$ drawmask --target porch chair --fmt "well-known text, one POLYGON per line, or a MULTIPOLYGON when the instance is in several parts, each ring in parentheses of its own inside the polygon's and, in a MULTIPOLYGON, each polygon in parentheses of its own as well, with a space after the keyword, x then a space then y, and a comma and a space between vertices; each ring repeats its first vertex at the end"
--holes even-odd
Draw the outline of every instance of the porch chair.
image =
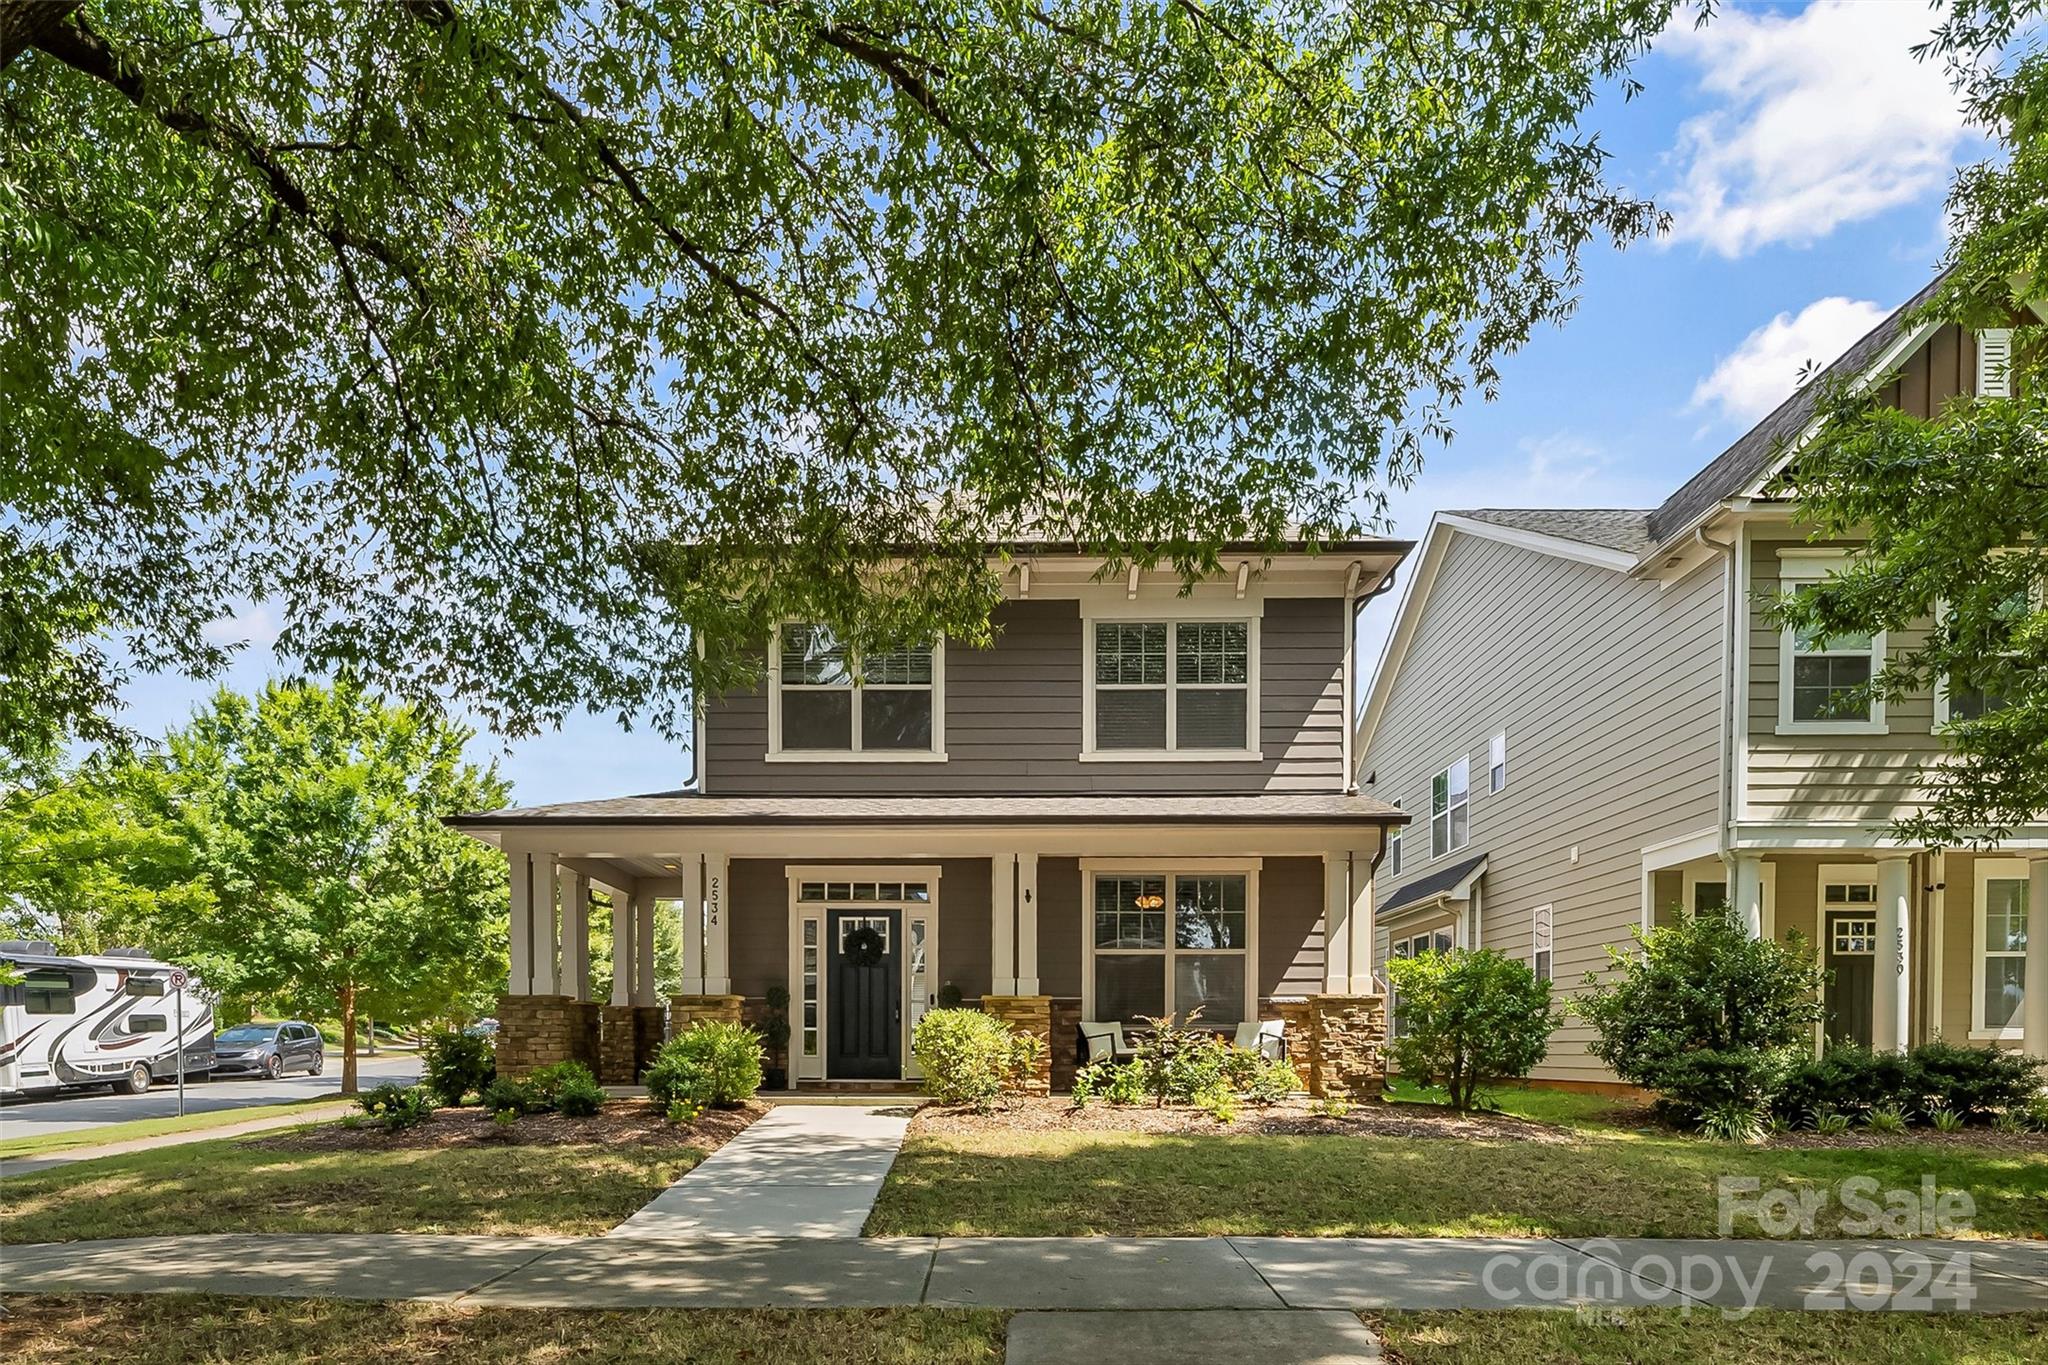
POLYGON ((1135 1057, 1135 1050, 1125 1041, 1122 1024, 1118 1021, 1102 1022, 1085 1020, 1078 1023, 1080 1042, 1080 1064, 1084 1066, 1105 1059, 1124 1061, 1135 1057))
POLYGON ((1284 1032, 1286 1024, 1281 1020, 1260 1021, 1246 1021, 1238 1025, 1234 1039, 1234 1046, 1259 1052, 1267 1060, 1286 1061, 1288 1050, 1284 1032))

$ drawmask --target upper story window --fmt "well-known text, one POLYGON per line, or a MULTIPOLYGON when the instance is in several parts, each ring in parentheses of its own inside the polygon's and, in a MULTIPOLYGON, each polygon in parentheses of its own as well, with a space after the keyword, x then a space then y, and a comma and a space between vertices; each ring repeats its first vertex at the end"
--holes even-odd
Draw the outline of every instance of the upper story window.
POLYGON ((1536 907, 1532 916, 1532 968, 1537 978, 1542 981, 1553 981, 1554 972, 1553 907, 1547 904, 1536 907))
POLYGON ((847 648, 823 625, 791 622, 780 629, 770 666, 770 759, 809 761, 857 758, 879 761, 931 760, 944 758, 943 644, 918 644, 863 656, 847 648))
POLYGON ((1489 745, 1489 794, 1497 794, 1503 791, 1507 784, 1507 735, 1503 732, 1493 736, 1489 745))
POLYGON ((1469 758, 1461 757, 1432 779, 1431 812, 1431 858, 1464 848, 1469 840, 1469 758))
MULTIPOLYGON (((1874 679, 1884 655, 1884 636, 1855 634, 1823 635, 1811 629, 1787 625, 1781 635, 1779 729, 1780 733, 1884 733, 1886 729, 1882 699, 1857 694, 1874 679)), ((1841 554, 1814 556, 1781 553, 1781 585, 1788 594, 1804 594, 1845 564, 1841 554)))
POLYGON ((1084 757, 1105 758, 1170 755, 1194 758, 1243 758, 1255 755, 1257 635, 1253 621, 1094 620, 1086 624, 1088 650, 1084 757))
MULTIPOLYGON (((1974 720, 2003 708, 2009 700, 2003 694, 1963 675, 1955 674, 1937 680, 1935 726, 1937 730, 1952 720, 1974 720)), ((2031 612, 2030 594, 2024 589, 2012 594, 1999 604, 1994 613, 1996 619, 2010 629, 2018 627, 2031 612)), ((1945 617, 1948 608, 1944 605, 1940 610, 1945 617)))
MULTIPOLYGON (((1401 826, 1394 826, 1390 831, 1387 838, 1385 864, 1388 878, 1399 877, 1401 871, 1403 835, 1401 826)), ((1397 810, 1401 803, 1395 802, 1397 810)))

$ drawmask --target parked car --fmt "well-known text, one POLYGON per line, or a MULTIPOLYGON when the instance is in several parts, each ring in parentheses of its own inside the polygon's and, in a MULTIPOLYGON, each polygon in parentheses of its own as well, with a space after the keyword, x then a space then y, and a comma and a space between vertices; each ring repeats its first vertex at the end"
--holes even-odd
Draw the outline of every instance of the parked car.
POLYGON ((253 1022, 232 1027, 215 1038, 214 1076, 259 1075, 274 1079, 291 1070, 303 1070, 315 1076, 324 1070, 324 1041, 316 1028, 307 1022, 295 1021, 253 1022))
POLYGON ((494 1018, 485 1018, 479 1020, 462 1030, 466 1034, 470 1036, 491 1039, 495 1038, 499 1030, 499 1021, 494 1018))

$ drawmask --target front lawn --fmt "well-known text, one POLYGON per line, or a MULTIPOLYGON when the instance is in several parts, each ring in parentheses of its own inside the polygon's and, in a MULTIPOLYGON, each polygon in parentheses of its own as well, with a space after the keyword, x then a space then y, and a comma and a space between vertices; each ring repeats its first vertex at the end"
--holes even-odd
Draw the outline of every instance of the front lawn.
POLYGON ((0 1140, 0 1159, 19 1159, 176 1133, 204 1130, 289 1115, 307 1107, 335 1105, 341 1098, 333 1094, 274 1104, 193 1112, 186 1115, 128 1121, 81 1129, 0 1140))
MULTIPOLYGON (((1259 1120, 1250 1112, 1230 1131, 1200 1131, 1200 1120, 1183 1120, 1174 1131, 1128 1131, 1159 1122, 1147 1111, 1085 1110, 1078 1130, 1057 1126, 1043 1102, 991 1120, 967 1120, 927 1108, 915 1122, 866 1228, 870 1235, 1712 1236, 1718 1235, 1717 1178, 1753 1175, 1765 1188, 1832 1188, 1851 1176, 1873 1176, 1887 1189, 1917 1190, 1925 1173, 1976 1201, 1975 1234, 1998 1237, 2036 1237, 2048 1223, 2048 1149, 1905 1137, 1887 1145, 1856 1148, 1748 1148, 1657 1131, 1603 1127, 1586 1111, 1572 1128, 1495 1120, 1491 1127, 1416 1106, 1358 1107, 1346 1121, 1308 1132, 1296 1121, 1247 1132, 1259 1120)), ((1816 1223, 1816 1236, 1838 1235, 1843 1211, 1832 1198, 1816 1223)), ((1756 1235, 1755 1226, 1738 1222, 1736 1235, 1756 1235)))
POLYGON ((433 1362, 611 1362, 665 1360, 720 1365, 1000 1365, 1005 1314, 929 1309, 862 1310, 758 1310, 726 1309, 629 1311, 470 1309, 443 1305, 354 1303, 331 1300, 262 1300, 195 1295, 90 1297, 15 1297, 7 1303, 12 1316, 0 1317, 0 1359, 75 1365, 117 1360, 126 1365, 182 1365, 194 1361, 326 1362, 375 1360, 381 1365, 433 1362))
POLYGON ((1759 1312, 1733 1322, 1707 1311, 1684 1315, 1676 1310, 1631 1310, 1584 1318, 1565 1312, 1416 1312, 1366 1316, 1401 1365, 1642 1365, 1831 1365, 1842 1360, 1871 1365, 2012 1365, 2048 1360, 2048 1314, 2034 1313, 2002 1316, 1835 1312, 1831 1313, 1759 1312))
POLYGON ((322 1125, 289 1133, 201 1142, 88 1161, 6 1181, 0 1205, 0 1244, 192 1233, 389 1232, 503 1234, 601 1234, 636 1211, 748 1123, 755 1111, 709 1112, 687 1131, 667 1124, 643 1101, 608 1104, 604 1116, 582 1121, 551 1115, 521 1118, 509 1141, 498 1141, 489 1119, 473 1111, 445 1111, 413 1131, 391 1135, 371 1126, 322 1125))

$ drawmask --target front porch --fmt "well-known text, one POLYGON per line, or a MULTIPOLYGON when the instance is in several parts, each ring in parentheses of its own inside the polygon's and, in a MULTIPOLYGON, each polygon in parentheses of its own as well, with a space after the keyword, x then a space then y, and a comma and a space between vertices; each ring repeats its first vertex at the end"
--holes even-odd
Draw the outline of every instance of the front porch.
POLYGON ((1041 1087, 1064 1090, 1079 1063, 1079 1023, 1202 1010, 1202 1022, 1229 1034, 1242 1021, 1281 1019, 1303 1083, 1318 1093, 1366 1094, 1378 1090, 1385 1006, 1371 978, 1372 879, 1385 825, 1401 814, 1356 796, 815 799, 709 798, 683 795, 498 813, 460 823, 505 850, 511 874, 512 971, 500 1016, 500 1064, 514 1075, 557 1060, 585 1060, 607 1084, 632 1084, 660 1041, 707 1017, 761 1022, 772 990, 788 991, 789 1047, 770 1062, 791 1089, 899 1088, 918 1079, 911 1032, 927 1009, 958 1004, 982 1008, 1047 1041, 1041 1087), (592 914, 608 914, 612 938, 609 999, 592 998, 592 914), (678 937, 680 973, 661 979, 654 944, 678 937))

